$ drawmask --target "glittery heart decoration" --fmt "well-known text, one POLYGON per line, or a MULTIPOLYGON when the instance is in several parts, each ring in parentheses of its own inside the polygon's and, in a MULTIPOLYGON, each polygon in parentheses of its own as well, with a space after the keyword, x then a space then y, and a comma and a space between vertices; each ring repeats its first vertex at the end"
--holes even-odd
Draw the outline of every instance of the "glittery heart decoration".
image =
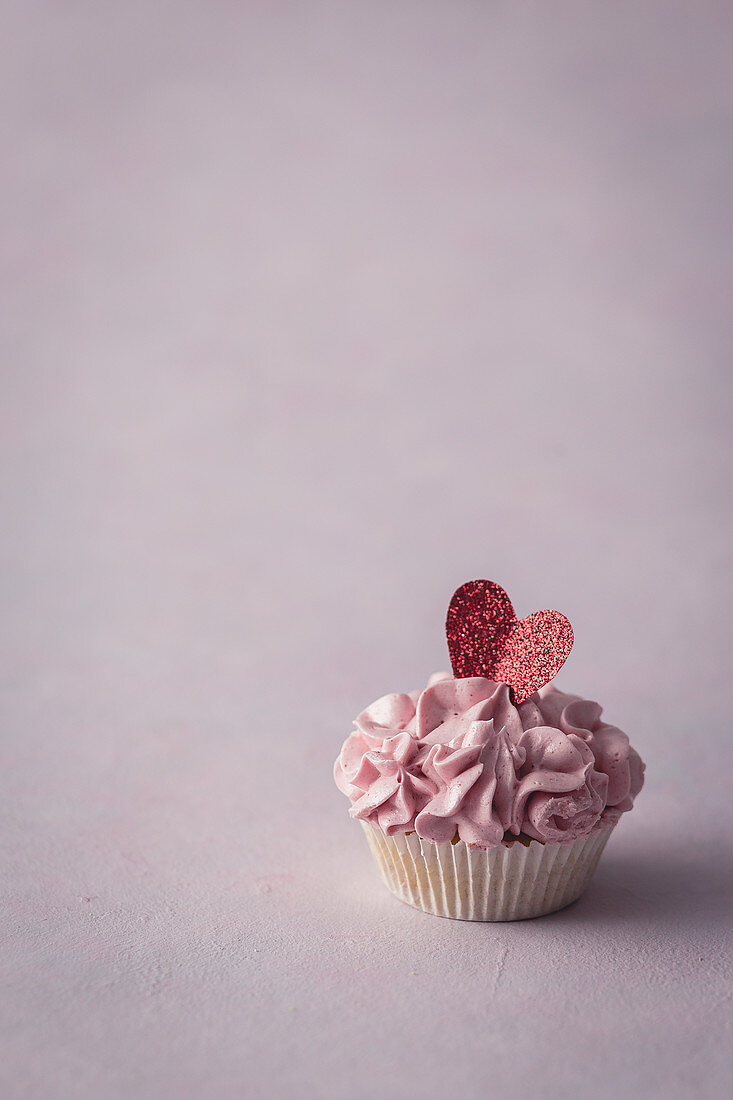
POLYGON ((520 703, 553 678, 564 663, 573 645, 573 632, 570 622, 559 612, 552 610, 538 611, 518 621, 508 595, 500 585, 486 580, 472 580, 458 588, 451 599, 446 620, 446 633, 454 677, 459 678, 481 676, 511 686, 515 703, 520 703))

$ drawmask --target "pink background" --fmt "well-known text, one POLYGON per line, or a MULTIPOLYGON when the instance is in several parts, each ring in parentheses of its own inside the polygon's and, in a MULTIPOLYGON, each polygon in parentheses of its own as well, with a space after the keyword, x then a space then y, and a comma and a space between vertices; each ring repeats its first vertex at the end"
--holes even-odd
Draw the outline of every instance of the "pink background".
POLYGON ((720 1097, 730 1067, 731 745, 730 724, 731 428, 731 6, 724 3, 169 3, 165 2, 4 4, 2 240, 1 614, 1 1082, 3 1097, 632 1097, 720 1097), (566 912, 522 925, 475 926, 428 917, 398 904, 379 884, 364 841, 330 772, 353 715, 382 692, 416 688, 447 661, 442 621, 453 588, 476 575, 501 581, 520 613, 555 606, 572 619, 577 643, 557 683, 600 700, 648 761, 648 786, 613 838, 589 893, 566 912))

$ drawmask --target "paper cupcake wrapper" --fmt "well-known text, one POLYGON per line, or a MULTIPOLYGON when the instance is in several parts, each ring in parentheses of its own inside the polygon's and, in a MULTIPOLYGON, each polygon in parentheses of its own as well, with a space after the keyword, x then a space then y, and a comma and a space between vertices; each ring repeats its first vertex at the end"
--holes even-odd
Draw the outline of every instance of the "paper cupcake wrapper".
POLYGON ((561 909, 577 899, 588 885, 613 827, 600 829, 574 841, 557 844, 542 844, 534 840, 527 846, 517 841, 486 850, 470 847, 461 841, 436 844, 422 839, 414 832, 387 836, 378 827, 362 822, 373 855, 386 886, 400 900, 423 911, 450 918, 480 921, 510 921, 537 917, 561 909))

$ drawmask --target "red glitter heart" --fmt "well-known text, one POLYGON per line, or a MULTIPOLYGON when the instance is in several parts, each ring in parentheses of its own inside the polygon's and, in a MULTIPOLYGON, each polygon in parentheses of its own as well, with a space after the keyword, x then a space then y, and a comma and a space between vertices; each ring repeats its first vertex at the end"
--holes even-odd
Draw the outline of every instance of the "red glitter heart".
POLYGON ((518 621, 508 595, 500 585, 486 580, 472 580, 458 588, 451 599, 446 620, 446 633, 454 678, 481 676, 511 686, 515 703, 520 703, 553 678, 565 662, 573 644, 573 632, 570 622, 559 612, 552 610, 538 611, 518 621))

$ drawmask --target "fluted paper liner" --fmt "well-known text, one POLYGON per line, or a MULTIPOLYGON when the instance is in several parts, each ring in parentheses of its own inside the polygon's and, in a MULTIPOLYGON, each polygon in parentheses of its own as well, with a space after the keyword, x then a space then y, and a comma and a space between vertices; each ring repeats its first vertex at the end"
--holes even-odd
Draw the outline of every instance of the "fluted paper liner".
POLYGON ((537 917, 561 909, 577 899, 588 886, 613 827, 595 830, 589 835, 570 842, 546 845, 532 840, 528 846, 516 841, 487 850, 471 847, 462 842, 435 843, 421 839, 415 832, 386 836, 378 827, 362 822, 371 849, 383 880, 391 892, 404 902, 426 912, 446 917, 479 921, 510 921, 537 917))

